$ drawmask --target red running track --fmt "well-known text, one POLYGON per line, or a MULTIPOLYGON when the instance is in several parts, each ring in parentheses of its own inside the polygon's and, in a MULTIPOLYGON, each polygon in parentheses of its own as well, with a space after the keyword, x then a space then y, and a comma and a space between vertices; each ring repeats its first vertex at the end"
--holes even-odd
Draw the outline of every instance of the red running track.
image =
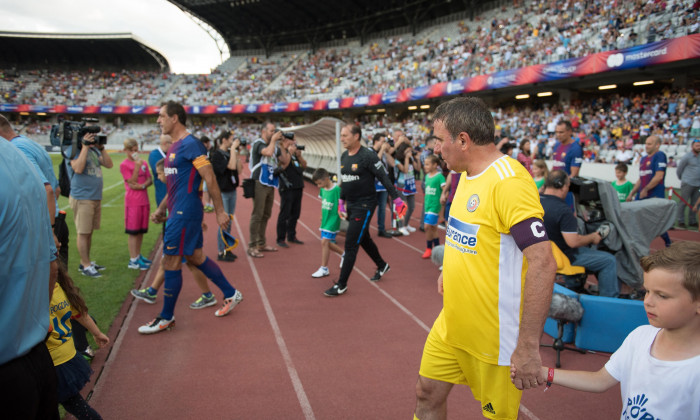
MULTIPOLYGON (((426 243, 420 230, 407 237, 389 239, 376 237, 376 220, 371 234, 391 269, 378 284, 369 281, 376 267, 361 250, 345 296, 330 299, 321 295, 338 275, 339 256, 331 254, 331 276, 317 280, 309 276, 320 266, 320 205, 317 188, 307 182, 297 236, 305 242, 255 260, 245 254, 252 201, 239 197, 232 232, 242 243, 234 252, 240 257, 233 263, 219 263, 230 281, 244 294, 244 301, 225 318, 214 317, 216 306, 195 311, 187 307, 200 294, 187 270, 183 270, 184 284, 176 310, 176 328, 150 336, 139 335, 136 329, 160 312, 162 295, 153 306, 127 296, 121 313, 109 333, 113 345, 109 351, 101 350, 93 363, 93 380, 90 403, 107 419, 125 418, 212 419, 411 419, 415 403, 414 391, 424 340, 443 303, 436 291, 437 267, 420 258, 426 243)), ((542 388, 524 392, 520 418, 533 420, 617 418, 621 408, 618 386, 602 394, 588 394, 554 386, 544 394, 542 388)), ((448 410, 450 419, 481 419, 480 409, 467 387, 456 386, 450 396, 448 410)), ((563 368, 597 370, 606 362, 609 355, 563 352, 563 368)), ((204 252, 211 257, 216 255, 215 228, 205 233, 204 252)), ((276 201, 266 234, 270 244, 274 244, 274 228, 279 207, 276 201)), ((541 348, 544 365, 554 366, 554 350, 541 348)), ((697 240, 699 234, 674 230, 671 237, 688 236, 697 240)), ((144 274, 140 286, 150 284, 153 269, 144 274)), ((209 226, 216 226, 213 214, 204 217, 209 226)), ((416 226, 421 211, 415 211, 412 225, 416 226)), ((542 343, 551 343, 552 339, 544 334, 542 343)), ((212 290, 220 301, 221 293, 214 286, 212 290)))

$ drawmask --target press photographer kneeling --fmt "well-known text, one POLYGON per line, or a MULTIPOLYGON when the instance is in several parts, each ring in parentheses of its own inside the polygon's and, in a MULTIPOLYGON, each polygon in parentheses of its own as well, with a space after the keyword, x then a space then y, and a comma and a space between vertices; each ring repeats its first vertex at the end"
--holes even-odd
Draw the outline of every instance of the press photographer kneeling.
POLYGON ((297 238, 296 229, 297 221, 300 217, 304 183, 303 172, 307 165, 302 155, 303 146, 295 144, 294 133, 284 132, 277 155, 278 167, 275 174, 279 176, 280 211, 277 223, 277 246, 285 248, 289 247, 287 243, 304 244, 297 238))

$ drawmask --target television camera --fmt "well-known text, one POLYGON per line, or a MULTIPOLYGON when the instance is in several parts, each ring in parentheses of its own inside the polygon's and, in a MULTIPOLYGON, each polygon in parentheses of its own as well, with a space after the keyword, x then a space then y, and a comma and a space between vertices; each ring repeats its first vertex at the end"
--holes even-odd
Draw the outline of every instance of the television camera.
POLYGON ((100 126, 95 125, 99 120, 95 118, 84 118, 80 121, 70 121, 64 120, 52 126, 50 134, 50 140, 52 145, 61 147, 61 152, 65 158, 71 159, 77 155, 84 145, 105 145, 107 142, 107 136, 103 134, 98 134, 101 130, 100 126), (93 141, 85 140, 85 135, 91 133, 96 134, 93 141), (69 147, 71 156, 67 156, 65 152, 69 147))

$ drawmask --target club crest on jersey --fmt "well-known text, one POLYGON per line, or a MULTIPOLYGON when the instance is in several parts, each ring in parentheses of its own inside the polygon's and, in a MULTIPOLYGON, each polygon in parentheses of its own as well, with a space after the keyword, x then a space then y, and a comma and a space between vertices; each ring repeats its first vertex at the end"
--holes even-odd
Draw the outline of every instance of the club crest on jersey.
POLYGON ((470 212, 474 212, 478 207, 480 203, 479 197, 477 194, 473 194, 469 199, 467 203, 467 210, 470 212))
POLYGON ((170 153, 168 156, 170 162, 173 162, 175 158, 175 153, 170 153))
POLYGON ((351 167, 352 172, 353 171, 356 171, 358 168, 358 164, 354 163, 353 163, 351 167))

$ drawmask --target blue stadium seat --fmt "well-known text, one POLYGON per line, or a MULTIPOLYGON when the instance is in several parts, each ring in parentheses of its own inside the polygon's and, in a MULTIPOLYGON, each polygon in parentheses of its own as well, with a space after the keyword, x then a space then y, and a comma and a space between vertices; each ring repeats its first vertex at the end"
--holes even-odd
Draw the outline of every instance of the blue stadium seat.
POLYGON ((642 301, 585 295, 579 295, 579 301, 584 309, 584 314, 576 330, 575 344, 578 348, 598 351, 613 352, 617 350, 628 334, 638 326, 648 324, 645 310, 642 301))

